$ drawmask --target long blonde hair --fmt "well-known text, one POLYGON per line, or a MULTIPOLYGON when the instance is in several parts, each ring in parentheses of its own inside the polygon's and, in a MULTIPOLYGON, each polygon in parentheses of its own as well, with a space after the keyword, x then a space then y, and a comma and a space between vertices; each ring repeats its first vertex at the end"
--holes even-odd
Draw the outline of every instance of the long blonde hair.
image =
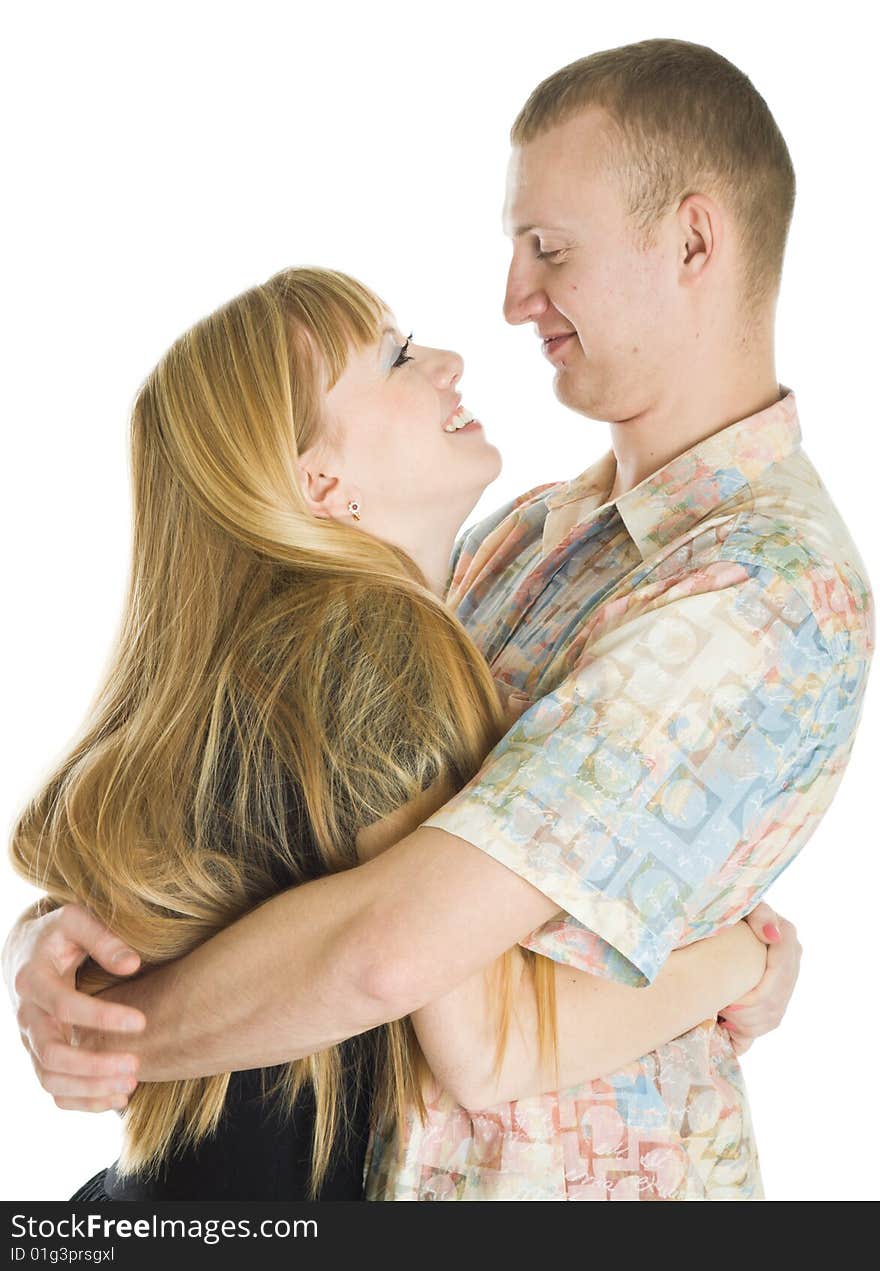
MULTIPOLYGON (((403 551, 354 527, 312 516, 297 481, 296 459, 322 434, 321 399, 342 373, 351 350, 376 341, 387 311, 377 297, 354 279, 326 269, 284 270, 225 304, 179 337, 144 381, 132 406, 131 429, 134 534, 128 601, 110 668, 79 740, 20 817, 10 846, 15 867, 55 903, 81 902, 141 954, 144 970, 185 954, 278 890, 356 865, 357 829, 382 819, 445 774, 459 787, 473 775, 504 729, 491 672, 460 624, 431 592, 418 568, 403 551)), ((139 1085, 124 1115, 123 1173, 154 1173, 174 1147, 193 1145, 218 1127, 229 1082, 229 1074, 139 1085)), ((424 1111, 421 1087, 427 1069, 408 1020, 377 1029, 361 1053, 360 1084, 375 1079, 374 1118, 400 1117, 409 1103, 424 1111)), ((347 1115, 339 1046, 286 1065, 277 1085, 290 1108, 306 1082, 313 1087, 316 1110, 311 1193, 316 1193, 347 1115)), ((515 957, 525 957, 537 990, 541 1044, 545 1058, 556 1044, 552 964, 515 950, 499 961, 499 1064, 509 1027, 515 957)), ((83 985, 96 992, 113 979, 92 965, 83 985)))

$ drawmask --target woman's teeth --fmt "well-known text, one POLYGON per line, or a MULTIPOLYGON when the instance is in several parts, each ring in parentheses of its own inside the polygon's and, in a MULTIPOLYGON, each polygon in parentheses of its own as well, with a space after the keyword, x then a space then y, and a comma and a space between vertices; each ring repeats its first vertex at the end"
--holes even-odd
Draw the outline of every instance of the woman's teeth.
POLYGON ((459 407, 449 423, 444 426, 444 431, 451 433, 459 430, 475 420, 475 416, 464 407, 459 407))

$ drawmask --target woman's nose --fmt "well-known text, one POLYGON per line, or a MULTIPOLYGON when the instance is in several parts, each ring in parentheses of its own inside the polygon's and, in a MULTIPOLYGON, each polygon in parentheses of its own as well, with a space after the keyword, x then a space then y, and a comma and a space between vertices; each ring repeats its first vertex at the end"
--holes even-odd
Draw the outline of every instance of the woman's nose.
POLYGON ((440 388, 449 388, 454 387, 463 374, 464 366, 462 357, 457 353, 447 350, 434 350, 435 356, 432 360, 431 373, 435 385, 440 388))

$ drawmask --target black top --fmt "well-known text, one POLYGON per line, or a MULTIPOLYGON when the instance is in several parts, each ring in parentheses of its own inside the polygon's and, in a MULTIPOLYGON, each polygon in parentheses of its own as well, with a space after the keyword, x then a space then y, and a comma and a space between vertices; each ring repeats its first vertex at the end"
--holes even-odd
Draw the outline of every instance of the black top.
MULTIPOLYGON (((307 1200, 315 1111, 313 1092, 307 1084, 301 1092, 291 1115, 283 1115, 284 1102, 276 1095, 264 1098, 261 1073, 267 1074, 266 1089, 273 1085, 280 1068, 231 1073, 224 1110, 216 1134, 201 1140, 197 1147, 172 1154, 161 1175, 153 1179, 119 1178, 113 1165, 86 1183, 72 1199, 85 1200, 307 1200)), ((346 1116, 337 1119, 350 1125, 349 1134, 341 1124, 323 1183, 316 1200, 363 1200, 362 1172, 368 1139, 372 1090, 366 1087, 376 1065, 375 1034, 365 1034, 342 1043, 342 1069, 346 1116), (357 1082, 360 1067, 363 1089, 357 1082)), ((283 789, 288 842, 297 843, 297 876, 280 857, 265 856, 265 895, 252 897, 253 903, 325 873, 302 797, 292 781, 283 789)), ((232 814, 238 756, 233 731, 223 736, 227 754, 216 770, 222 774, 212 822, 206 827, 209 839, 222 848, 238 833, 263 844, 272 842, 275 822, 242 831, 232 814)))
MULTIPOLYGON (((312 1092, 308 1086, 301 1091, 291 1117, 282 1114, 284 1104, 277 1094, 264 1098, 260 1070, 232 1073, 224 1111, 216 1134, 201 1141, 196 1148, 172 1155, 159 1176, 149 1179, 119 1178, 113 1165, 81 1188, 72 1199, 84 1201, 104 1200, 135 1201, 217 1200, 240 1201, 307 1201, 315 1110, 312 1092)), ((362 1090, 358 1098, 352 1063, 345 1064, 350 1134, 341 1129, 317 1200, 363 1200, 362 1175, 369 1131, 369 1091, 362 1090)), ((344 1058, 352 1061, 361 1042, 357 1037, 342 1045, 344 1058)), ((277 1068, 267 1074, 274 1079, 277 1068)))

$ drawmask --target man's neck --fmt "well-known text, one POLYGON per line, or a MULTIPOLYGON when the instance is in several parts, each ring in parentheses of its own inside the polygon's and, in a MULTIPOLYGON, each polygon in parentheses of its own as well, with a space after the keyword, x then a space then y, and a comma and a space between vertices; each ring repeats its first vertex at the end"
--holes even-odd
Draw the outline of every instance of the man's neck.
POLYGON ((769 364, 756 373, 753 367, 742 374, 702 385, 700 389, 686 387, 667 402, 659 402, 641 415, 625 421, 611 423, 611 444, 617 460, 617 469, 609 500, 615 499, 701 441, 726 427, 768 407, 778 400, 781 395, 771 356, 769 364))

